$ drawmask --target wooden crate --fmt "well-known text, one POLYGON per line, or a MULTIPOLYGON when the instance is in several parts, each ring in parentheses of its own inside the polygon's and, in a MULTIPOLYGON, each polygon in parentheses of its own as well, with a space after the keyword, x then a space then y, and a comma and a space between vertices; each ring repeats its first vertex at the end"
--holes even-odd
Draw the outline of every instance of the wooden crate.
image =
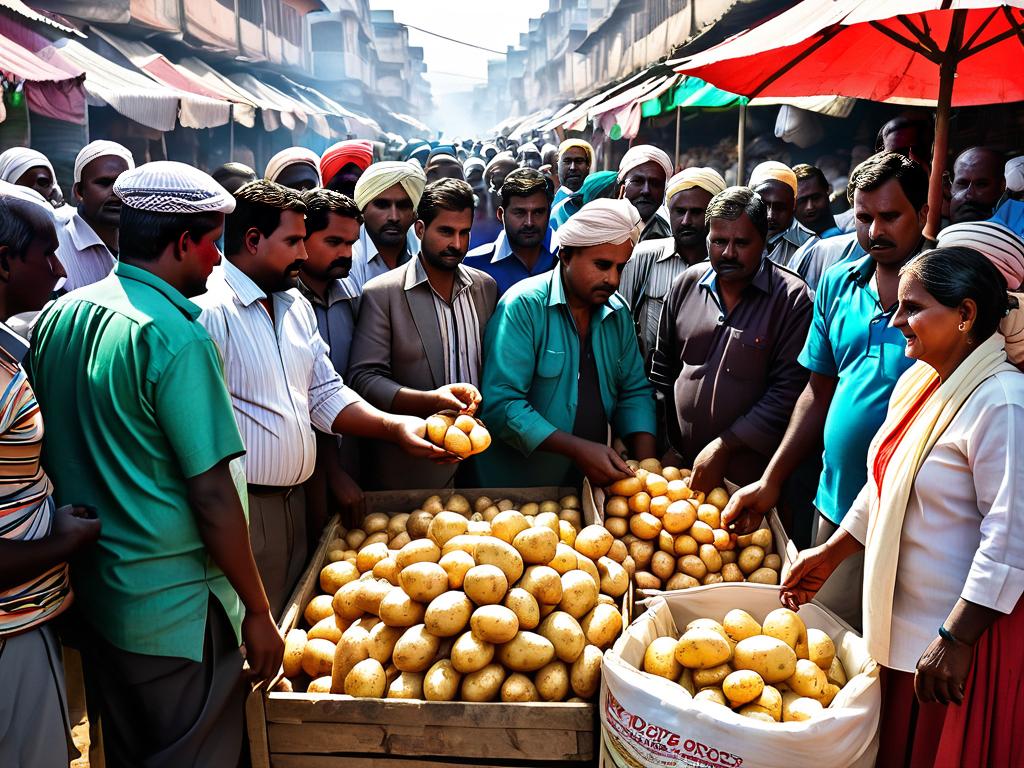
MULTIPOLYGON (((595 761, 596 705, 589 703, 475 703, 358 699, 338 694, 283 693, 271 690, 277 679, 252 689, 246 703, 246 716, 253 768, 455 768, 473 768, 523 766, 540 768, 595 761)), ((340 521, 331 519, 308 566, 290 600, 279 625, 283 633, 299 625, 306 604, 319 592, 319 575, 330 542, 336 537, 340 521)), ((435 491, 416 490, 366 493, 365 513, 382 512, 394 515, 412 510, 435 491)), ((480 496, 526 502, 579 494, 573 488, 473 489, 441 492, 460 493, 472 502, 480 496)), ((632 589, 623 599, 623 627, 628 625, 632 614, 632 589)), ((590 511, 582 510, 584 525, 595 521, 590 511)))

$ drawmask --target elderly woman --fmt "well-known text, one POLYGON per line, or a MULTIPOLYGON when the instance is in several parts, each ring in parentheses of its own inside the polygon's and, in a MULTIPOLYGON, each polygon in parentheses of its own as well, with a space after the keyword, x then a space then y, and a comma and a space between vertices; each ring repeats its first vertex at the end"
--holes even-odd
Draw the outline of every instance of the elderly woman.
POLYGON ((1018 764, 1024 747, 1024 701, 1018 694, 1024 679, 1024 610, 1017 605, 1024 588, 1024 466, 1018 455, 1024 443, 1024 375, 1007 362, 1005 339, 997 330, 1009 307, 1006 279, 978 250, 952 246, 928 251, 902 269, 894 323, 907 338, 906 354, 919 361, 902 376, 892 396, 887 419, 873 440, 868 457, 869 480, 836 533, 825 544, 802 553, 781 587, 782 602, 793 609, 810 600, 842 560, 861 549, 865 550, 864 625, 869 651, 884 666, 882 728, 878 766, 997 766, 1018 764))

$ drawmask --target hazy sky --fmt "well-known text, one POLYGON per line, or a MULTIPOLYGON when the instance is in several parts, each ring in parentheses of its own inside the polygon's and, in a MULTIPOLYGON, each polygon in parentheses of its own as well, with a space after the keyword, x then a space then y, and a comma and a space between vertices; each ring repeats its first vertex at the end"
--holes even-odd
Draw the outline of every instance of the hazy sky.
MULTIPOLYGON (((507 45, 518 43, 520 33, 527 31, 529 18, 538 16, 548 8, 549 0, 370 0, 372 9, 394 9, 396 21, 414 25, 433 32, 503 52, 507 45)), ((410 29, 410 44, 423 47, 433 94, 469 90, 475 85, 486 81, 487 61, 497 55, 454 43, 410 29)))

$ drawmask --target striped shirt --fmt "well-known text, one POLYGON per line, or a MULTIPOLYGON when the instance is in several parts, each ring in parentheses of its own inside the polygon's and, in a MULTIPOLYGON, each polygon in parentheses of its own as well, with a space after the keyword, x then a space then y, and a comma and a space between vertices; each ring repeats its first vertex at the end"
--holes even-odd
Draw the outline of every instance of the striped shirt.
POLYGON ((347 406, 361 399, 344 384, 329 358, 329 348, 320 336, 312 306, 296 289, 273 293, 274 320, 260 301, 267 295, 247 276, 225 258, 208 281, 208 292, 194 300, 203 310, 200 320, 220 349, 225 363, 225 375, 236 418, 246 449, 246 480, 253 484, 288 487, 302 483, 311 475, 315 465, 316 449, 312 426, 330 435, 336 416, 347 406))
MULTIPOLYGON (((471 278, 460 268, 456 273, 451 303, 447 302, 430 286, 446 363, 446 383, 469 383, 479 387, 479 373, 481 364, 482 331, 475 304, 469 292, 471 278)), ((421 261, 416 259, 414 285, 419 285, 428 279, 421 261)))
MULTIPOLYGON (((21 362, 28 350, 28 344, 0 322, 0 538, 17 541, 30 541, 44 538, 50 534, 54 510, 51 484, 40 462, 44 428, 42 416, 34 393, 21 362)), ((71 591, 67 563, 60 563, 21 584, 0 591, 0 637, 22 632, 48 621, 62 610, 71 591)))

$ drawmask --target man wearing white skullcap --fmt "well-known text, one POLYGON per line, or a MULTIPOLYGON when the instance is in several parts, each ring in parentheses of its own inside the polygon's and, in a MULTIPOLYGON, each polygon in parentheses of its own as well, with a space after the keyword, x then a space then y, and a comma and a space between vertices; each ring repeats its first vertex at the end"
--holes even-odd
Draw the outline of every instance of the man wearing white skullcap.
POLYGON ((357 181, 354 192, 354 199, 364 218, 360 239, 353 248, 353 265, 350 275, 345 280, 347 288, 358 293, 368 280, 406 263, 418 249, 418 240, 412 230, 416 211, 426 183, 425 173, 416 163, 404 161, 388 161, 371 164, 357 181))
POLYGON ((35 150, 25 147, 15 147, 0 153, 0 180, 32 189, 48 200, 55 182, 56 176, 51 163, 46 156, 35 150))
POLYGON ((636 145, 628 150, 621 160, 617 179, 620 186, 620 194, 633 203, 641 215, 644 223, 644 227, 640 237, 641 241, 668 237, 672 235, 667 215, 662 211, 665 201, 665 190, 667 181, 672 174, 673 166, 671 160, 664 151, 651 145, 636 145))
POLYGON ((74 164, 74 182, 72 193, 77 210, 58 231, 60 243, 58 254, 68 276, 63 289, 70 291, 97 282, 108 275, 116 262, 119 247, 118 234, 120 219, 121 201, 114 192, 114 183, 122 173, 134 168, 134 161, 129 150, 116 142, 102 140, 89 143, 79 153, 74 164))
MULTIPOLYGON (((586 141, 582 139, 570 138, 560 144, 557 151, 557 166, 558 178, 561 183, 560 188, 556 191, 553 202, 553 208, 571 197, 579 191, 584 181, 589 174, 593 165, 594 153, 593 147, 586 141)), ((579 210, 579 206, 570 202, 564 206, 565 210, 564 219, 568 218, 579 210)), ((564 223, 562 219, 558 224, 564 223)))
POLYGON ((320 167, 321 158, 313 151, 303 147, 290 147, 279 152, 272 157, 266 166, 265 179, 299 191, 307 191, 322 186, 322 181, 320 167))
POLYGON ((33 336, 32 369, 41 410, 60 428, 48 430, 43 458, 57 490, 56 503, 89 505, 80 515, 98 515, 102 523, 97 544, 76 557, 74 589, 83 660, 103 725, 107 759, 122 765, 236 765, 242 737, 243 683, 240 643, 244 643, 247 663, 258 679, 268 679, 278 671, 284 648, 255 565, 242 500, 245 488, 238 459, 245 453, 226 388, 220 352, 198 319, 201 310, 188 298, 206 289, 206 279, 221 256, 215 244, 234 201, 211 177, 185 164, 158 161, 119 176, 115 191, 123 201, 120 259, 109 277, 61 297, 42 314, 33 336))
POLYGON ((478 457, 478 477, 485 486, 530 477, 532 482, 576 485, 584 476, 601 487, 633 474, 608 443, 609 432, 625 441, 633 458, 654 457, 656 422, 652 390, 645 375, 628 307, 616 292, 623 267, 629 259, 641 227, 641 215, 627 199, 601 199, 587 204, 559 230, 561 245, 558 266, 549 273, 528 278, 515 285, 502 298, 488 327, 484 344, 482 420, 487 424, 494 439, 490 448, 478 457))
POLYGON ((534 142, 527 142, 519 147, 517 156, 520 167, 529 167, 535 169, 539 169, 542 163, 542 158, 541 151, 534 142))
POLYGON ((684 170, 672 177, 665 186, 672 237, 646 240, 638 245, 624 271, 619 291, 629 306, 637 325, 642 354, 647 361, 656 341, 658 324, 665 296, 676 277, 692 265, 707 260, 705 211, 712 197, 726 188, 726 183, 719 173, 711 168, 693 167, 684 170))
POLYGON ((769 257, 778 264, 791 268, 797 251, 804 243, 815 237, 815 233, 802 225, 795 217, 798 182, 795 172, 783 163, 775 161, 766 161, 755 167, 750 178, 749 187, 759 194, 767 205, 769 229, 768 249, 769 257))

